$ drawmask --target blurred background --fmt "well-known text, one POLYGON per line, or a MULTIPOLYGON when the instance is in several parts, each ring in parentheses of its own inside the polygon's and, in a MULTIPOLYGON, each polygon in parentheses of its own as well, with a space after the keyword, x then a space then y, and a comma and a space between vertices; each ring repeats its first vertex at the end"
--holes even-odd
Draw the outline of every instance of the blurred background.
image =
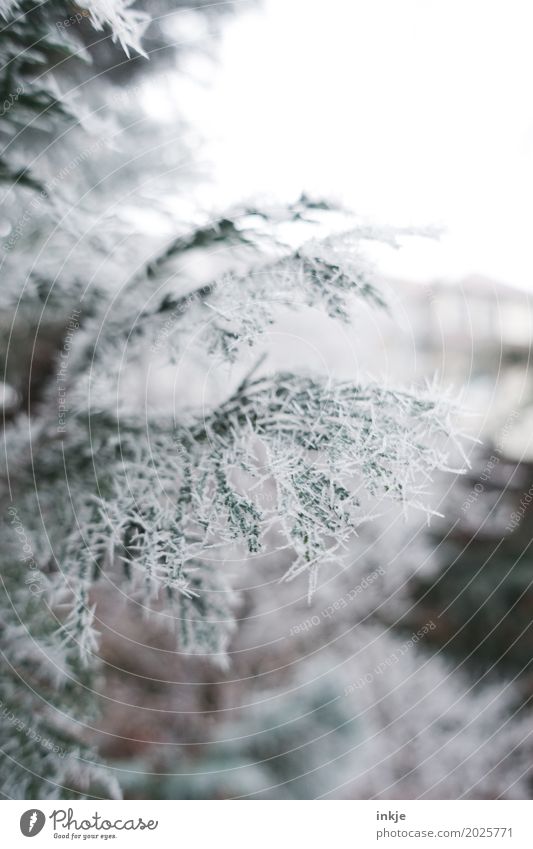
MULTIPOLYGON (((222 679, 153 649, 126 674, 110 676, 118 701, 109 711, 106 729, 138 742, 112 737, 102 746, 127 769, 131 795, 173 797, 448 797, 528 794, 527 746, 530 734, 532 581, 531 520, 528 503, 517 527, 508 527, 533 482, 531 446, 533 399, 530 370, 532 259, 529 234, 532 219, 533 117, 528 87, 533 73, 527 4, 413 2, 267 1, 235 4, 212 43, 204 18, 189 14, 179 21, 187 51, 177 72, 167 68, 142 89, 142 103, 151 120, 169 126, 185 115, 200 136, 202 175, 194 194, 207 207, 249 201, 290 202, 302 192, 335 201, 356 212, 361 223, 402 228, 399 251, 369 241, 366 251, 379 269, 391 314, 356 316, 353 331, 340 338, 316 315, 280 321, 270 338, 273 361, 309 363, 348 377, 361 367, 378 378, 408 383, 436 377, 460 397, 467 432, 480 441, 468 450, 471 468, 465 477, 439 479, 432 484, 436 509, 443 514, 427 528, 416 518, 388 514, 355 542, 352 568, 330 577, 309 608, 300 593, 270 578, 272 564, 255 561, 241 582, 246 600, 232 650, 232 667, 222 679), (350 605, 327 615, 328 606, 358 586, 368 573, 376 578, 350 605), (436 626, 396 664, 395 653, 429 621, 436 626), (512 680, 517 687, 499 719, 488 717, 512 680), (145 694, 144 682, 155 666, 170 681, 145 694), (152 712, 154 702, 170 714, 164 724, 152 712), (165 776, 146 777, 147 766, 165 776)), ((108 639, 107 652, 124 665, 120 640, 108 639)), ((128 639, 139 638, 135 623, 127 621, 128 639)))
MULTIPOLYGON (((94 56, 106 75, 83 88, 87 110, 105 93, 106 107, 98 116, 105 145, 87 154, 82 177, 103 194, 104 221, 112 212, 124 230, 97 273, 118 287, 144 257, 174 234, 177 226, 244 204, 280 207, 303 196, 333 202, 370 230, 364 248, 389 306, 383 313, 361 303, 342 332, 315 310, 280 314, 262 344, 270 367, 300 366, 349 379, 364 373, 380 382, 410 385, 436 381, 458 400, 465 447, 466 474, 438 474, 430 483, 432 517, 388 507, 351 542, 348 562, 328 569, 309 605, 305 586, 278 582, 291 557, 282 551, 234 563, 240 602, 227 670, 176 652, 171 637, 153 621, 143 621, 119 591, 96 590, 103 666, 98 717, 89 735, 131 798, 530 798, 533 680, 533 524, 533 390, 531 371, 533 264, 529 232, 533 218, 533 134, 531 12, 528 2, 381 0, 370 3, 357 0, 238 0, 187 7, 149 3, 154 20, 147 32, 148 72, 142 57, 117 70, 102 48, 94 56), (374 240, 372 228, 395 231, 395 247, 374 240)), ((170 371, 155 372, 129 383, 129 394, 165 408, 170 371)), ((228 262, 222 250, 189 254, 185 276, 197 286, 228 262)), ((196 361, 186 393, 216 396, 225 377, 196 361)), ((7 408, 23 396, 27 377, 24 357, 17 358, 5 388, 7 408)), ((43 326, 39 339, 43 374, 56 347, 43 326)), ((313 237, 344 227, 344 211, 335 223, 317 216, 313 237)), ((64 243, 50 239, 42 257, 66 256, 64 243)), ((70 275, 85 262, 80 250, 68 259, 70 275)), ((80 192, 78 176, 64 191, 80 192)))

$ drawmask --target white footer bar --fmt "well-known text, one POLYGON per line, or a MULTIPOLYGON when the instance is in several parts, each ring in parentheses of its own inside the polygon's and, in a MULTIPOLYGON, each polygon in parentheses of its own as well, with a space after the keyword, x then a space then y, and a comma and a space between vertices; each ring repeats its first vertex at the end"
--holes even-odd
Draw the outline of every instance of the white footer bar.
POLYGON ((2 846, 8 847, 31 846, 35 848, 76 844, 81 845, 124 847, 168 847, 191 846, 195 849, 209 849, 230 846, 234 849, 328 849, 333 848, 365 849, 372 846, 446 849, 444 847, 499 847, 513 849, 533 849, 533 830, 531 824, 533 801, 404 801, 385 802, 365 801, 141 801, 28 802, 4 801, 0 810, 2 823, 2 846))

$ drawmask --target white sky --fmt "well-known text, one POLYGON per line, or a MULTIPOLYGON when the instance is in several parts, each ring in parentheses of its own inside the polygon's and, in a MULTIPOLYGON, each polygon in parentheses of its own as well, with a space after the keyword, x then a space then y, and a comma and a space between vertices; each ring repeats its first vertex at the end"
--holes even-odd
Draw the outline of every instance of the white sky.
POLYGON ((533 257, 531 233, 533 218, 533 5, 530 0, 307 0, 263 0, 262 6, 239 15, 225 26, 219 67, 206 110, 209 134, 218 139, 215 149, 216 175, 222 197, 233 200, 259 195, 291 196, 302 190, 339 197, 359 213, 379 223, 444 225, 449 233, 437 247, 420 241, 385 260, 387 272, 418 278, 459 276, 476 272, 533 290, 533 257))

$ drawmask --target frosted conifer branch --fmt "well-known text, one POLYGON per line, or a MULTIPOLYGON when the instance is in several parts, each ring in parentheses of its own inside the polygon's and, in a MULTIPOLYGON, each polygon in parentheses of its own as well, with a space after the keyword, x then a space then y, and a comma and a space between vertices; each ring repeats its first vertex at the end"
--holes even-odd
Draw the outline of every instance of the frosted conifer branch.
MULTIPOLYGON (((281 546, 294 552, 294 559, 284 578, 290 580, 307 571, 312 594, 320 565, 342 555, 352 535, 369 516, 366 497, 392 499, 430 513, 424 501, 432 471, 449 467, 452 406, 448 400, 429 391, 411 393, 372 385, 362 386, 344 382, 325 382, 294 374, 281 374, 244 382, 233 397, 206 417, 185 426, 153 421, 146 433, 141 422, 122 417, 120 444, 114 434, 116 421, 104 413, 91 417, 91 431, 99 446, 95 467, 99 492, 108 491, 108 496, 82 494, 76 515, 86 517, 67 545, 64 559, 83 582, 88 574, 116 568, 120 563, 136 594, 148 604, 159 603, 164 596, 188 611, 231 624, 230 604, 226 599, 224 616, 214 609, 203 584, 203 571, 207 563, 213 576, 219 568, 211 561, 236 544, 243 545, 250 555, 281 546)), ((71 475, 79 462, 79 444, 87 439, 81 435, 65 448, 71 475)), ((200 651, 207 651, 201 626, 196 626, 200 651)), ((81 635, 90 624, 88 619, 76 625, 81 635)), ((231 593, 226 579, 222 593, 231 593)), ((86 634, 79 642, 86 645, 89 639, 86 634)))
POLYGON ((134 0, 85 0, 84 5, 89 14, 92 25, 97 30, 103 30, 106 25, 111 29, 113 41, 118 41, 128 57, 130 47, 143 56, 148 57, 141 45, 141 39, 150 20, 150 15, 132 8, 134 0))

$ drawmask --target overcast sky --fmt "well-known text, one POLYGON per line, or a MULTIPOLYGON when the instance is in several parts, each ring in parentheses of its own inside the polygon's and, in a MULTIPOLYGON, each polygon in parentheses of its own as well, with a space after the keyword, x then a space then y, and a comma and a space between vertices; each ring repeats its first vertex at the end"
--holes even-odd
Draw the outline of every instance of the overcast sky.
POLYGON ((302 190, 335 196, 378 223, 445 225, 449 233, 438 246, 416 243, 384 260, 387 271, 420 279, 480 273, 526 288, 533 288, 533 257, 531 231, 533 220, 533 7, 530 1, 436 0, 263 0, 262 5, 236 17, 224 30, 220 64, 206 114, 209 133, 219 139, 215 149, 217 182, 224 197, 236 199, 258 193, 291 196, 302 190))

